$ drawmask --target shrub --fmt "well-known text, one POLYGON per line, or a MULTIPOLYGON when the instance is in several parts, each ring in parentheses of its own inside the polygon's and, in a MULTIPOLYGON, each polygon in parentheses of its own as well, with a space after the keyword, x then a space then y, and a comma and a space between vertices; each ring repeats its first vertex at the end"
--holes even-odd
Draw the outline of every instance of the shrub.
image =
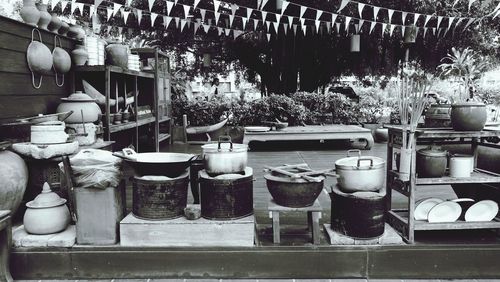
POLYGON ((189 124, 193 126, 208 125, 217 123, 224 119, 228 114, 230 104, 225 101, 221 98, 215 98, 208 101, 204 100, 196 100, 188 101, 185 97, 181 97, 172 100, 173 116, 177 124, 181 124, 183 114, 187 115, 189 124))

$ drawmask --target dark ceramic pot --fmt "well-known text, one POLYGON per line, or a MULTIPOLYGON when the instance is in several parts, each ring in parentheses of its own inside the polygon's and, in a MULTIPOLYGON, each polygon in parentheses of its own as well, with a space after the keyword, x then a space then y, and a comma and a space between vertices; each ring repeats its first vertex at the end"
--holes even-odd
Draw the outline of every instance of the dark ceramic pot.
POLYGON ((486 107, 484 103, 469 102, 452 105, 451 116, 451 123, 454 130, 461 131, 480 131, 484 128, 487 118, 486 107))
POLYGON ((323 179, 319 182, 309 182, 303 179, 292 179, 289 177, 282 177, 269 174, 267 174, 263 177, 266 179, 267 187, 275 202, 279 205, 289 207, 298 208, 310 206, 314 204, 314 202, 322 191, 324 183, 324 176, 319 176, 323 179))
POLYGON ((418 150, 416 156, 416 170, 419 177, 427 178, 432 177, 441 177, 445 174, 447 165, 447 151, 441 149, 437 147, 431 147, 433 146, 427 148, 418 150))

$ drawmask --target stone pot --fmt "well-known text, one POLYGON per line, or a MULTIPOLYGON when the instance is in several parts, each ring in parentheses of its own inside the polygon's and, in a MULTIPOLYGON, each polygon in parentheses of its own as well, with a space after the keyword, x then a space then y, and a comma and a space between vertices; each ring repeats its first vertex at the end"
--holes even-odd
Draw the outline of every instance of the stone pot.
POLYGON ((451 111, 451 123, 454 130, 461 131, 480 131, 484 128, 487 118, 486 104, 478 102, 466 102, 462 103, 453 104, 451 111))
POLYGON ((51 16, 51 20, 48 26, 48 30, 52 31, 53 32, 58 33, 58 31, 62 25, 62 22, 58 17, 56 13, 52 13, 51 16))
POLYGON ((24 160, 18 155, 10 151, 6 150, 5 146, 0 147, 0 182, 2 183, 0 186, 0 210, 10 210, 13 215, 18 208, 21 202, 28 183, 28 169, 24 160))
POLYGON ((35 5, 35 0, 23 0, 23 7, 20 11, 20 15, 24 22, 30 25, 37 26, 38 22, 40 18, 40 12, 35 5))
POLYGON ((128 67, 128 47, 124 45, 120 44, 111 44, 106 47, 106 49, 107 59, 109 63, 109 64, 121 67, 125 69, 129 68, 128 67))
POLYGON ((77 66, 84 66, 88 59, 88 53, 85 46, 83 45, 75 45, 75 49, 71 51, 73 63, 77 66))
POLYGON ((73 111, 73 114, 68 117, 65 121, 67 123, 92 123, 98 121, 99 115, 102 113, 100 108, 97 104, 95 99, 93 99, 89 96, 81 91, 77 91, 76 93, 72 94, 67 98, 61 98, 62 102, 57 108, 56 112, 60 113, 63 112, 73 111), (82 112, 83 114, 83 120, 82 117, 82 112))
POLYGON ((47 4, 43 4, 39 3, 36 5, 40 12, 40 17, 38 23, 38 28, 48 30, 48 26, 52 18, 52 16, 48 13, 47 8, 47 4))
POLYGON ((40 235, 57 233, 65 230, 70 222, 70 215, 69 210, 65 204, 67 199, 60 198, 56 193, 52 192, 48 183, 44 183, 42 192, 33 200, 26 204, 27 208, 23 220, 24 227, 27 233, 40 235))
POLYGON ((58 31, 59 34, 65 36, 67 36, 67 34, 69 30, 69 24, 63 21, 61 21, 61 26, 58 31))
POLYGON ((74 24, 71 24, 68 31, 68 36, 78 40, 83 40, 85 37, 85 32, 83 28, 78 25, 74 24))

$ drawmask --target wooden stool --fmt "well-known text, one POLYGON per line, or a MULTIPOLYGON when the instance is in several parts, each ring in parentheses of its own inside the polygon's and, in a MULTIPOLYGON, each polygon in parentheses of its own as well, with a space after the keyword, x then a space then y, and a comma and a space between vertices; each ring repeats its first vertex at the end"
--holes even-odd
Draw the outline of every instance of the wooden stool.
POLYGON ((11 243, 12 237, 11 222, 10 211, 2 210, 0 212, 0 281, 14 281, 10 273, 9 266, 9 260, 11 243))
POLYGON ((310 206, 301 208, 294 208, 281 206, 277 204, 271 199, 268 205, 269 217, 272 218, 273 236, 273 241, 276 245, 280 243, 280 225, 279 220, 280 216, 280 212, 307 212, 308 222, 308 229, 312 232, 313 244, 320 244, 320 231, 319 220, 321 217, 322 208, 318 200, 315 200, 314 204, 310 206))

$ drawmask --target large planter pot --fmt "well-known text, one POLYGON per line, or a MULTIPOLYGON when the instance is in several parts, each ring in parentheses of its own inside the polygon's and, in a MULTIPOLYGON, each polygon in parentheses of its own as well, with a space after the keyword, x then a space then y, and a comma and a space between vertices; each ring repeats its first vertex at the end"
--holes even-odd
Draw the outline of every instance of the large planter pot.
POLYGON ((85 46, 83 45, 75 45, 75 49, 71 52, 73 63, 77 66, 84 66, 88 59, 88 53, 85 46))
POLYGON ((26 189, 28 180, 28 169, 23 159, 18 155, 10 151, 4 150, 6 148, 0 148, 0 173, 0 210, 11 210, 12 214, 17 210, 23 198, 24 193, 26 189))
POLYGON ((107 59, 110 64, 113 65, 121 67, 125 69, 129 68, 128 67, 128 47, 124 45, 120 44, 111 44, 106 47, 106 49, 107 59))
POLYGON ((20 12, 20 15, 24 22, 31 25, 35 26, 37 25, 40 18, 40 11, 36 8, 35 4, 35 0, 23 0, 23 7, 20 12))
POLYGON ((48 13, 47 8, 47 6, 48 5, 39 3, 39 4, 36 5, 40 12, 40 17, 37 26, 42 29, 48 30, 48 26, 52 18, 52 16, 48 13))
POLYGON ((466 103, 454 104, 452 105, 451 114, 451 123, 454 130, 461 131, 480 131, 484 128, 487 118, 487 114, 486 107, 484 103, 472 102, 464 102, 466 103))
POLYGON ((100 107, 97 105, 96 100, 85 94, 80 91, 75 92, 77 93, 72 94, 67 98, 61 98, 62 102, 57 108, 56 111, 59 113, 73 111, 74 114, 70 115, 65 121, 67 123, 92 123, 97 121, 99 114, 102 114, 100 107))
POLYGON ((432 104, 427 110, 425 114, 425 128, 434 128, 451 127, 451 116, 450 118, 451 110, 451 104, 432 104))

